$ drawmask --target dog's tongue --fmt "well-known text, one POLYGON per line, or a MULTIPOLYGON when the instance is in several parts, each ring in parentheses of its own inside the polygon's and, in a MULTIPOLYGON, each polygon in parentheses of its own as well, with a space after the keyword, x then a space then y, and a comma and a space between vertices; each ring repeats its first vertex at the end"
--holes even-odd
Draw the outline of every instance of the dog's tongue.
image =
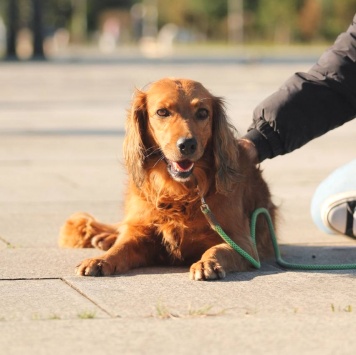
POLYGON ((193 168, 194 164, 192 161, 188 160, 185 160, 177 162, 172 162, 172 164, 175 170, 182 172, 186 172, 191 170, 193 168))

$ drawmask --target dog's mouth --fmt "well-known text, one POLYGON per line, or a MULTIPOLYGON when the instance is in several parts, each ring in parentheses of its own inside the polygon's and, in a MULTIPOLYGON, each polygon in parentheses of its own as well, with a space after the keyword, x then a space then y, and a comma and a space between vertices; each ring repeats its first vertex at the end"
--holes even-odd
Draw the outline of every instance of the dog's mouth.
POLYGON ((168 171, 172 178, 176 180, 181 182, 188 181, 193 171, 194 166, 194 162, 190 160, 175 161, 171 161, 167 159, 167 163, 168 171))

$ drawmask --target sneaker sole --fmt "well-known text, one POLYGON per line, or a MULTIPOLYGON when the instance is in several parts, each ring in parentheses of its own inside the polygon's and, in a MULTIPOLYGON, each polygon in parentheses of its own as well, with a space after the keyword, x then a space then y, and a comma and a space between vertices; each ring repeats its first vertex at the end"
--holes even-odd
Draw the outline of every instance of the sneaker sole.
POLYGON ((334 231, 339 234, 347 235, 351 237, 356 238, 356 233, 355 210, 353 211, 350 210, 350 203, 355 203, 356 199, 356 191, 350 191, 338 194, 337 194, 327 199, 323 205, 321 212, 322 221, 328 228, 334 231), (335 221, 332 224, 332 218, 335 221))

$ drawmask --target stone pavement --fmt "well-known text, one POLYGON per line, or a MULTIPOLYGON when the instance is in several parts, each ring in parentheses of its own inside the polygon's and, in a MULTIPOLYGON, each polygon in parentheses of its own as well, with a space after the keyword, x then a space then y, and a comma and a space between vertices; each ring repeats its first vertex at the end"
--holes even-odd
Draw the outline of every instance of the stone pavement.
MULTIPOLYGON (((188 279, 188 268, 151 268, 134 270, 123 276, 102 278, 74 277, 74 266, 84 258, 101 253, 95 250, 62 250, 57 247, 58 230, 70 213, 86 210, 106 222, 117 222, 122 216, 122 204, 126 178, 122 163, 122 143, 124 132, 125 115, 134 89, 164 76, 187 77, 200 81, 215 94, 226 98, 229 117, 242 133, 249 125, 253 108, 294 72, 307 69, 307 64, 238 65, 231 63, 160 63, 114 63, 0 63, 0 350, 1 354, 231 354, 354 354, 356 350, 356 271, 295 272, 282 270, 273 263, 265 264, 260 271, 231 274, 224 280, 213 282, 193 282, 188 279)), ((356 120, 315 141, 291 155, 264 162, 263 169, 281 213, 279 236, 285 258, 297 262, 339 263, 356 261, 355 241, 340 236, 329 236, 317 230, 309 216, 309 205, 312 194, 319 182, 337 167, 355 158, 356 120)))

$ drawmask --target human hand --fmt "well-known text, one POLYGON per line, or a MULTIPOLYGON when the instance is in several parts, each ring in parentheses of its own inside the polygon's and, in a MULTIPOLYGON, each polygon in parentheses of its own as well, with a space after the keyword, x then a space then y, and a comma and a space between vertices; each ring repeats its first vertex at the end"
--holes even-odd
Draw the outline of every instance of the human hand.
POLYGON ((239 139, 238 142, 239 146, 242 147, 247 154, 248 156, 254 164, 258 164, 259 163, 258 154, 257 150, 254 144, 250 140, 246 139, 239 139))

